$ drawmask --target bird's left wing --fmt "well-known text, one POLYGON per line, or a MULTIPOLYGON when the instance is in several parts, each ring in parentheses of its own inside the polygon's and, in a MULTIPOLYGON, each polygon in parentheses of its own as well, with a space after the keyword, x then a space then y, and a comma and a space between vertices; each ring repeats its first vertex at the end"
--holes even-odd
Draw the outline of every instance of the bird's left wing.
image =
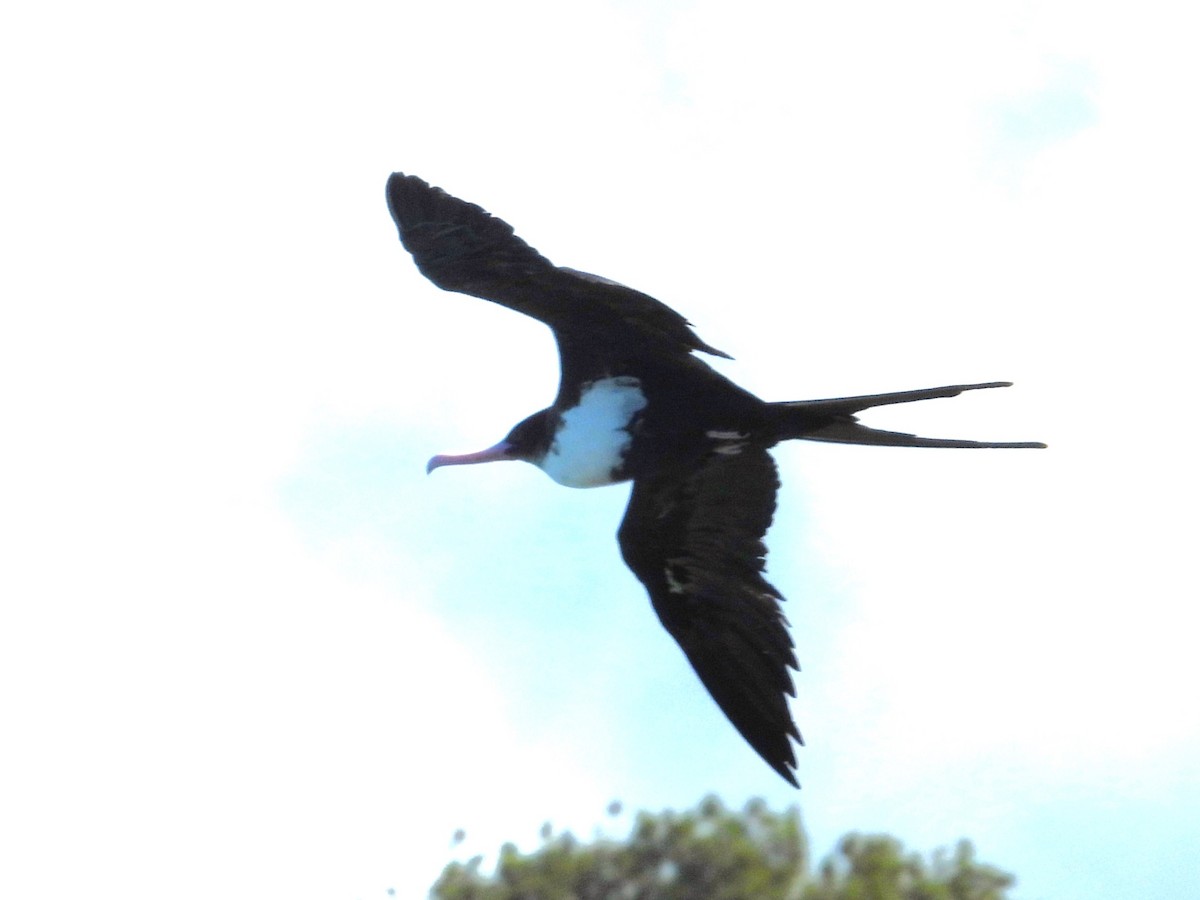
POLYGON ((387 201, 404 247, 411 253, 421 273, 439 287, 489 300, 540 320, 552 328, 562 352, 583 355, 598 341, 634 350, 641 347, 658 354, 685 356, 695 350, 727 356, 699 339, 683 316, 649 295, 601 277, 554 265, 515 234, 512 226, 477 205, 457 198, 411 174, 393 173, 387 183, 387 201))
POLYGON ((677 641, 706 688, 736 728, 769 765, 795 786, 795 756, 789 738, 802 742, 786 700, 795 693, 789 669, 798 669, 778 591, 763 578, 766 549, 762 539, 773 517, 778 480, 775 464, 765 449, 726 444, 727 453, 712 452, 680 478, 676 471, 636 480, 618 539, 626 562, 644 584, 662 624, 677 641))

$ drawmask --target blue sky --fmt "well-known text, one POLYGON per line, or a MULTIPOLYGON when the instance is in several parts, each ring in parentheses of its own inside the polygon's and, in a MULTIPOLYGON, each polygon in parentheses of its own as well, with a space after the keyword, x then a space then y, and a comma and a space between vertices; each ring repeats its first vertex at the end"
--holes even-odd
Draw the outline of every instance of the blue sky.
POLYGON ((543 820, 590 836, 614 797, 630 808, 690 805, 706 793, 800 804, 818 854, 848 829, 889 831, 921 850, 972 837, 983 857, 1017 873, 1020 900, 1190 896, 1199 877, 1200 715, 1196 711, 1192 324, 1200 148, 1190 118, 1198 62, 1171 4, 1144 4, 1129 18, 1072 1, 1020 5, 707 3, 291 4, 51 4, 7 13, 0 44, 6 143, 0 178, 4 308, 0 339, 6 430, 0 474, 6 561, 0 572, 0 832, 4 896, 349 897, 418 896, 452 854, 534 844, 543 820), (785 485, 769 540, 771 580, 785 592, 801 664, 795 713, 804 735, 797 795, 753 755, 710 702, 622 564, 614 540, 627 489, 566 491, 526 465, 423 472, 429 455, 482 448, 554 395, 554 345, 540 324, 425 283, 397 242, 382 197, 390 170, 414 172, 498 213, 552 260, 636 285, 684 312, 702 337, 737 358, 718 367, 767 399, 800 399, 1006 378, 1014 389, 871 413, 871 424, 941 436, 1048 441, 1046 453, 951 453, 790 444, 776 452, 785 485))

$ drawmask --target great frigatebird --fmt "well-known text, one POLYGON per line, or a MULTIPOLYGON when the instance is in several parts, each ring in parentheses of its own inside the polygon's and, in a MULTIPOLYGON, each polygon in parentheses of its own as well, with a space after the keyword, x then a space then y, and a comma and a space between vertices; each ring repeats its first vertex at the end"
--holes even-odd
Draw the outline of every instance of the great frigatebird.
POLYGON ((1036 442, 985 442, 928 438, 870 428, 858 422, 855 414, 872 407, 959 395, 965 391, 1009 386, 1005 381, 823 400, 766 402, 736 385, 694 355, 693 351, 729 358, 697 337, 684 317, 656 299, 608 279, 552 264, 518 237, 506 222, 413 176, 394 173, 387 183, 387 200, 402 242, 423 274, 438 287, 492 301, 545 322, 556 337, 562 370, 554 404, 522 420, 495 446, 473 454, 433 456, 427 468, 508 460, 532 462, 561 485, 590 488, 632 480, 631 498, 617 536, 625 562, 645 586, 660 621, 680 645, 701 681, 738 731, 772 768, 794 785, 796 761, 789 737, 803 743, 786 701, 795 694, 789 668, 798 669, 778 590, 763 578, 766 550, 762 540, 773 516, 779 476, 768 449, 781 441, 794 439, 904 447, 1031 448, 1046 446, 1036 442))

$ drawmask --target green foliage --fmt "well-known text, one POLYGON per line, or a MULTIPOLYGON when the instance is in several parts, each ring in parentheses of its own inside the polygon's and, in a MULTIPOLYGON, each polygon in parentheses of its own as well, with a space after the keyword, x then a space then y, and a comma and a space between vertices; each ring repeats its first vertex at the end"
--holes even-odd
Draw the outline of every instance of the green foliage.
MULTIPOLYGON (((1013 877, 976 860, 970 842, 961 840, 952 856, 936 851, 928 863, 917 854, 906 854, 899 841, 887 836, 848 835, 812 875, 807 840, 794 807, 780 814, 770 811, 761 800, 752 800, 740 813, 727 810, 715 797, 705 798, 694 811, 639 812, 629 836, 622 841, 604 837, 585 844, 568 833, 554 835, 548 822, 542 829, 543 846, 524 856, 511 843, 502 847, 494 874, 481 872, 482 858, 448 865, 430 893, 435 900, 716 900, 1004 900, 1013 877)), ((619 804, 611 805, 610 815, 619 812, 619 804)))
POLYGON ((966 840, 960 840, 952 857, 948 858, 944 850, 937 850, 928 864, 917 854, 905 854, 902 843, 888 836, 865 836, 851 834, 840 840, 836 854, 822 862, 819 877, 807 885, 800 897, 804 900, 1006 900, 1006 889, 1015 882, 1012 876, 994 867, 976 861, 972 844, 966 840))

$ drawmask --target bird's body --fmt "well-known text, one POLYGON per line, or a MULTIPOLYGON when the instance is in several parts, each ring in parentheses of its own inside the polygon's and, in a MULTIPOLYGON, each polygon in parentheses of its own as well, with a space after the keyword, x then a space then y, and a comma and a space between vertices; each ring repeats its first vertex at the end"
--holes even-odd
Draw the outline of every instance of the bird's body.
POLYGON ((583 488, 611 485, 631 477, 627 469, 627 460, 633 443, 632 422, 643 413, 649 402, 639 380, 628 375, 601 379, 584 385, 577 406, 556 413, 557 419, 548 419, 547 430, 553 437, 540 467, 554 480, 563 486, 583 488))
POLYGON ((827 400, 775 403, 762 401, 704 363, 693 351, 725 356, 699 339, 682 316, 653 298, 612 281, 552 264, 514 235, 507 223, 416 178, 396 173, 389 178, 387 196, 401 239, 423 273, 439 287, 488 299, 539 319, 551 327, 559 347, 562 373, 555 403, 517 424, 499 444, 478 453, 432 458, 428 467, 507 460, 530 461, 562 485, 583 488, 633 481, 632 496, 618 535, 623 558, 646 587, 661 622, 681 646, 703 683, 740 733, 775 770, 794 785, 795 757, 789 738, 802 742, 785 700, 795 693, 788 669, 798 669, 776 589, 763 578, 766 549, 761 540, 773 516, 779 477, 768 450, 780 441, 798 438, 846 443, 942 447, 1041 447, 1035 443, 991 443, 925 438, 867 428, 854 414, 874 406, 956 395, 967 390, 1006 386, 999 382, 827 400))

